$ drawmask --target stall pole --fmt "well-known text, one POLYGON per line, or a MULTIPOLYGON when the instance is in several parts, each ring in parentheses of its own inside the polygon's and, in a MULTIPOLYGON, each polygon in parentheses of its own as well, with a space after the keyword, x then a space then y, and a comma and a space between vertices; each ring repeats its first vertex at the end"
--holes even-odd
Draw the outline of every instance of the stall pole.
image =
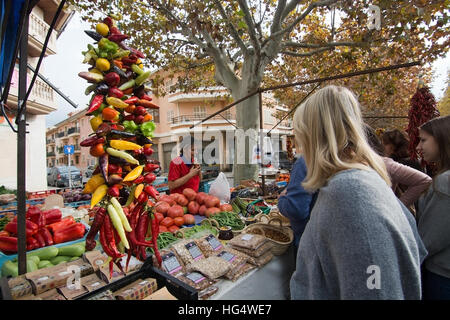
POLYGON ((264 156, 264 150, 263 146, 264 140, 263 119, 262 100, 262 91, 259 91, 258 96, 259 94, 259 103, 260 123, 260 144, 261 164, 262 185, 263 196, 266 196, 265 177, 264 160, 263 162, 264 156))
MULTIPOLYGON (((17 210, 18 246, 18 268, 19 274, 25 274, 27 270, 26 265, 26 102, 25 98, 27 90, 27 60, 28 54, 27 50, 28 46, 28 34, 29 14, 27 13, 24 18, 22 34, 20 40, 19 82, 18 95, 18 110, 23 110, 18 119, 16 119, 18 127, 17 150, 17 210)), ((28 11, 28 7, 24 7, 23 10, 28 11)))

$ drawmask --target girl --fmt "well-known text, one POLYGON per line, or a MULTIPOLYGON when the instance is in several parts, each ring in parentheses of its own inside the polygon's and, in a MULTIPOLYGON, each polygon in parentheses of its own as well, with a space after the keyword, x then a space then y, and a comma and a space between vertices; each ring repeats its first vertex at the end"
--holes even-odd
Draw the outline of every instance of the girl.
POLYGON ((419 130, 419 135, 420 139, 417 149, 422 155, 425 161, 436 164, 439 172, 433 177, 433 182, 426 194, 419 199, 417 218, 419 233, 428 251, 428 255, 424 263, 423 272, 423 277, 424 299, 441 299, 450 300, 450 134, 450 116, 447 116, 434 119, 422 125, 419 130))
POLYGON ((307 174, 302 186, 311 192, 321 189, 299 244, 296 269, 291 279, 291 295, 293 299, 421 299, 420 266, 426 252, 418 234, 414 218, 395 196, 390 187, 390 181, 382 159, 370 147, 365 137, 359 105, 354 95, 346 87, 328 86, 317 92, 301 105, 294 115, 294 127, 296 138, 303 149, 307 170, 307 174))

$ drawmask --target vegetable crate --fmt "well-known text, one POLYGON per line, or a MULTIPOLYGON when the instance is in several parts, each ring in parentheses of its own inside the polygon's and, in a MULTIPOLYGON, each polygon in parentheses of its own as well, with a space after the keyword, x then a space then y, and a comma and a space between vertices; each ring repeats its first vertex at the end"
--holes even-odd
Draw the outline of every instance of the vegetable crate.
MULTIPOLYGON (((86 237, 89 231, 90 226, 85 223, 82 221, 80 222, 84 224, 86 228, 85 235, 81 238, 72 241, 51 245, 58 248, 78 243, 86 240, 86 237)), ((5 253, 0 252, 0 271, 2 267, 4 262, 11 260, 15 258, 18 258, 18 254, 9 255, 3 254, 5 253)), ((44 247, 43 248, 39 248, 34 250, 28 251, 25 253, 27 254, 43 249, 44 247)))
POLYGON ((153 266, 153 257, 151 254, 145 261, 140 270, 106 285, 100 288, 77 298, 76 300, 88 300, 109 290, 113 292, 118 290, 140 279, 152 278, 156 279, 158 288, 166 287, 170 293, 180 300, 198 300, 198 291, 169 274, 164 272, 153 266))

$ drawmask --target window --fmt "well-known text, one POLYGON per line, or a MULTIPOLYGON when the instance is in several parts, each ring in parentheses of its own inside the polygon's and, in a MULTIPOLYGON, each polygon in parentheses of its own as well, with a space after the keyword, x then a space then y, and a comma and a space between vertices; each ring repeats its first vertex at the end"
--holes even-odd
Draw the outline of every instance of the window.
POLYGON ((194 107, 194 119, 196 120, 200 120, 206 117, 206 107, 204 106, 198 106, 194 107))
POLYGON ((149 109, 148 112, 153 118, 153 122, 155 123, 159 123, 160 121, 160 116, 159 109, 149 109))
POLYGON ((271 110, 266 110, 268 109, 264 110, 264 123, 270 124, 274 124, 274 119, 272 115, 271 110))
POLYGON ((174 113, 174 111, 173 110, 169 110, 167 113, 167 122, 169 123, 173 123, 174 113))
POLYGON ((78 164, 79 164, 79 158, 78 154, 75 158, 75 163, 78 164))

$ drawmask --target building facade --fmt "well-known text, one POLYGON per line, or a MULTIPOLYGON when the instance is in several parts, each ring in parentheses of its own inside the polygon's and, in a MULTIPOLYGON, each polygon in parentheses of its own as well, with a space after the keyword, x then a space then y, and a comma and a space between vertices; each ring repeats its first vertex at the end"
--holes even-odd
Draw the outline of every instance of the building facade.
MULTIPOLYGON (((28 134, 26 136, 26 190, 30 192, 47 190, 46 160, 46 143, 45 139, 46 127, 45 115, 57 109, 57 101, 56 92, 39 78, 37 77, 27 102, 27 110, 26 117, 28 134)), ((49 28, 60 2, 56 0, 41 0, 33 9, 29 17, 28 56, 28 62, 34 69, 39 59, 49 28)), ((17 189, 17 134, 13 132, 4 118, 0 116, 0 143, 3 148, 0 158, 0 184, 12 189, 17 189)), ((61 11, 49 40, 45 56, 56 54, 56 43, 58 35, 63 31, 65 26, 72 16, 73 12, 70 7, 61 11)), ((16 63, 11 82, 7 105, 10 110, 9 119, 15 125, 15 115, 17 110, 19 70, 18 61, 16 63)), ((32 71, 28 70, 27 82, 29 83, 33 75, 32 71)))

